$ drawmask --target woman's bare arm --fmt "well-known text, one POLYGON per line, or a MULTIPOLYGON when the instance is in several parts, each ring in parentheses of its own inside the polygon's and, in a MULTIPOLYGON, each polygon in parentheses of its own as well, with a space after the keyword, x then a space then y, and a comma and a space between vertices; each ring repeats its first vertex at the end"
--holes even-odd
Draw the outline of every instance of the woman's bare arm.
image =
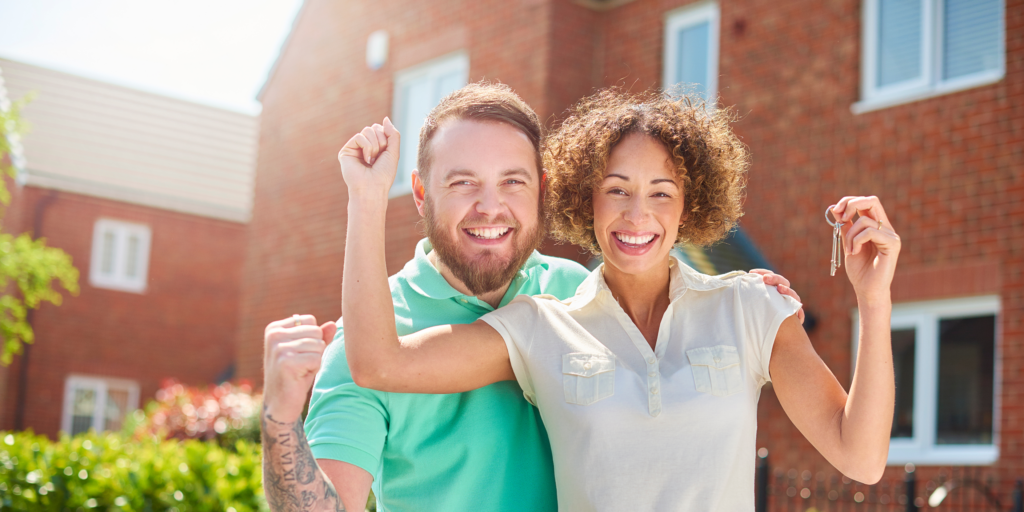
POLYGON ((387 118, 384 124, 368 127, 350 139, 339 154, 343 174, 349 189, 348 224, 344 261, 342 313, 345 320, 346 354, 353 379, 359 386, 386 391, 421 393, 452 393, 475 389, 497 381, 515 379, 502 336, 487 324, 479 321, 472 324, 434 327, 400 339, 397 335, 392 298, 388 283, 385 262, 385 217, 389 191, 397 170, 400 135, 387 118))
POLYGON ((843 230, 847 274, 857 294, 859 317, 859 340, 856 366, 849 393, 845 391, 812 347, 806 334, 793 316, 784 321, 777 335, 770 362, 770 372, 774 388, 784 409, 794 424, 830 463, 849 477, 865 483, 875 483, 880 479, 886 463, 895 399, 894 375, 890 328, 891 302, 889 290, 901 243, 876 197, 845 197, 832 209, 838 219, 845 223, 843 230))

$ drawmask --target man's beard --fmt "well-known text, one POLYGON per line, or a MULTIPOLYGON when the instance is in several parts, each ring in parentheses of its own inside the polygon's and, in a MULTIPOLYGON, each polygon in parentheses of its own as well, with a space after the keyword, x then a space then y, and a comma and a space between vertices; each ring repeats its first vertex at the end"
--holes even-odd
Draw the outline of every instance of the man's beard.
POLYGON ((426 234, 440 262, 476 296, 497 290, 508 285, 535 250, 542 242, 545 234, 539 223, 534 229, 528 232, 523 231, 519 222, 513 217, 502 216, 492 220, 481 218, 468 218, 461 221, 457 227, 459 231, 477 224, 505 224, 512 227, 512 255, 508 258, 502 258, 496 255, 490 250, 481 251, 473 261, 465 261, 459 251, 460 245, 443 226, 438 226, 434 220, 433 202, 427 197, 424 217, 426 234))

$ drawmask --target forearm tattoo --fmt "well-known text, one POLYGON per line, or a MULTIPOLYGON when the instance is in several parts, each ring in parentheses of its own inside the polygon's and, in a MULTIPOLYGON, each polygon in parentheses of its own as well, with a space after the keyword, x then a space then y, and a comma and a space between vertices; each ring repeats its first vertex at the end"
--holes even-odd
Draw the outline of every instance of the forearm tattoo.
POLYGON ((265 405, 261 417, 264 490, 271 512, 298 512, 329 511, 340 512, 346 510, 332 483, 318 466, 307 441, 301 419, 290 423, 277 421, 269 414, 265 405))

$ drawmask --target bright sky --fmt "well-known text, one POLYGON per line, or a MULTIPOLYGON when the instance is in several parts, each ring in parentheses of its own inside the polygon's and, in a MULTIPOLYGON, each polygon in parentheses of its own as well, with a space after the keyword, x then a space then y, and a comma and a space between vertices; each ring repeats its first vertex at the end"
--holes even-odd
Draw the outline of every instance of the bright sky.
POLYGON ((121 85, 256 115, 261 108, 255 98, 278 54, 303 0, 0 0, 0 56, 121 85))

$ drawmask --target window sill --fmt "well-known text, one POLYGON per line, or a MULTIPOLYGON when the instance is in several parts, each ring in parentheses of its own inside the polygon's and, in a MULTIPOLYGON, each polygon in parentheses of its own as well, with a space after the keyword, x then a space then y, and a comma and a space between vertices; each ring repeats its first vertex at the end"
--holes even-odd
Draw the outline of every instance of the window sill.
POLYGON ((950 445, 934 446, 926 448, 919 446, 898 446, 894 444, 890 446, 887 465, 900 465, 911 463, 918 465, 986 465, 995 463, 999 457, 999 451, 997 445, 950 445))
POLYGON ((1003 79, 1005 75, 1004 70, 998 70, 946 82, 940 84, 892 94, 880 94, 873 98, 862 100, 851 105, 851 113, 860 114, 899 105, 918 101, 995 83, 1003 79))
POLYGON ((144 294, 146 290, 146 282, 135 282, 133 283, 117 281, 112 281, 91 276, 89 282, 92 287, 100 289, 105 289, 140 294, 144 294))

